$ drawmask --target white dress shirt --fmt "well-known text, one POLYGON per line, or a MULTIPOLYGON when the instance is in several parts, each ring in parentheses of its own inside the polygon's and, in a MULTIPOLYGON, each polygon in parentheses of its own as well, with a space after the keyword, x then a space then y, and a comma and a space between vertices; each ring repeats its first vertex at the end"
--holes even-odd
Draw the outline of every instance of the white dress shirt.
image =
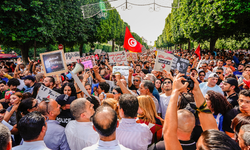
POLYGON ((41 141, 29 142, 25 142, 24 140, 23 144, 12 148, 14 149, 12 150, 50 150, 52 149, 47 148, 43 140, 41 141))
POLYGON ((75 120, 71 120, 67 125, 65 129, 65 132, 69 146, 71 150, 81 150, 86 147, 91 146, 97 143, 99 139, 99 136, 97 132, 95 131, 94 131, 92 122, 78 122, 75 120))
POLYGON ((148 145, 151 144, 152 137, 153 135, 149 128, 146 124, 142 124, 136 123, 136 120, 134 119, 130 119, 122 118, 120 122, 119 126, 116 131, 116 137, 120 144, 121 144, 124 146, 133 150, 147 150, 148 145))
POLYGON ((160 109, 159 107, 160 112, 162 115, 162 119, 165 119, 165 116, 167 109, 171 96, 166 96, 165 94, 161 94, 163 95, 160 95, 160 109))
POLYGON ((119 144, 118 140, 110 141, 105 141, 99 140, 99 142, 89 147, 84 148, 83 150, 132 150, 128 148, 127 148, 120 144, 119 144))

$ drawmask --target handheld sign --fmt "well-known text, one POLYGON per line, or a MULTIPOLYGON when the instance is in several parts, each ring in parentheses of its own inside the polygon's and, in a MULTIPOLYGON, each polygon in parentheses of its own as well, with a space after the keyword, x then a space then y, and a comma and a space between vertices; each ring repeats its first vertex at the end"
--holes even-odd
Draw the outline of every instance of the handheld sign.
POLYGON ((102 50, 103 49, 96 49, 94 53, 95 54, 101 54, 102 50))
POLYGON ((60 95, 62 94, 58 93, 51 89, 43 85, 41 85, 41 86, 36 97, 36 98, 38 101, 39 104, 41 102, 43 98, 51 98, 55 100, 59 95, 60 95))
POLYGON ((154 70, 159 71, 164 71, 162 70, 170 71, 172 63, 174 56, 174 55, 166 53, 162 51, 158 51, 157 54, 155 62, 154 70))
POLYGON ((114 52, 108 53, 109 57, 109 62, 112 63, 117 63, 122 64, 122 63, 126 64, 127 63, 127 59, 126 52, 124 51, 120 51, 122 52, 114 52))
POLYGON ((114 66, 113 69, 112 73, 118 72, 122 73, 120 74, 122 75, 127 79, 128 79, 130 66, 114 66))
POLYGON ((138 60, 137 55, 137 53, 126 52, 127 57, 127 61, 133 61, 131 60, 137 61, 138 60))
POLYGON ((69 53, 65 53, 66 63, 69 64, 73 62, 77 62, 77 59, 80 59, 80 55, 79 52, 67 52, 69 53))
POLYGON ((88 60, 88 61, 81 62, 84 66, 85 70, 86 69, 89 68, 87 69, 93 68, 93 65, 92 60, 88 60))
POLYGON ((41 53, 40 55, 42 67, 44 71, 45 76, 47 76, 59 74, 64 73, 68 71, 64 55, 64 52, 61 50, 57 50, 59 51, 54 51, 45 53, 41 53))
POLYGON ((181 73, 186 75, 187 70, 189 65, 189 61, 178 56, 174 55, 174 57, 172 63, 171 69, 175 69, 174 70, 176 69, 181 73))

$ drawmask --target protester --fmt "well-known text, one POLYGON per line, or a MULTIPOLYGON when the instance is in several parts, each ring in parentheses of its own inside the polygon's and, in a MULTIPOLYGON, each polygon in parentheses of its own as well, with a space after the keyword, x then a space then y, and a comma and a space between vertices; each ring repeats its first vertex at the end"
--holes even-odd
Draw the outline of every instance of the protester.
POLYGON ((12 145, 11 136, 9 129, 3 124, 0 123, 0 140, 1 138, 0 143, 0 149, 3 150, 10 150, 12 149, 12 145))

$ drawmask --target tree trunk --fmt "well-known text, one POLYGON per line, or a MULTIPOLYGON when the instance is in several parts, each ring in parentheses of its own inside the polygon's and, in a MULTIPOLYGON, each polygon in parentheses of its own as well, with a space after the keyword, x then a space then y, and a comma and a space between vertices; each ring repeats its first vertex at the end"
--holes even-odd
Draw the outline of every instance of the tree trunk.
POLYGON ((182 49, 182 44, 180 44, 180 49, 182 49))
POLYGON ((188 41, 188 49, 190 52, 191 44, 190 40, 188 40, 188 41))
POLYGON ((211 38, 210 41, 210 51, 214 51, 216 42, 218 38, 211 38))
POLYGON ((82 54, 83 44, 80 44, 79 50, 80 56, 81 58, 82 56, 82 54))
POLYGON ((177 49, 177 45, 175 43, 174 47, 175 45, 174 49, 175 47, 175 51, 177 49))
POLYGON ((27 43, 24 44, 20 46, 22 58, 24 65, 27 65, 29 61, 28 60, 29 55, 28 57, 29 47, 30 47, 29 44, 25 44, 27 43))
POLYGON ((34 61, 36 61, 36 41, 34 41, 34 61))
POLYGON ((115 46, 115 39, 112 39, 112 52, 114 52, 115 46))

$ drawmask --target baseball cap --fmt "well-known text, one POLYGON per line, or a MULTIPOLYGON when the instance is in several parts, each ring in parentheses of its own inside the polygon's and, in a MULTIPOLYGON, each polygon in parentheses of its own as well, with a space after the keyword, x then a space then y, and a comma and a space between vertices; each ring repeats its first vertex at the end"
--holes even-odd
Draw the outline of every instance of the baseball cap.
POLYGON ((30 75, 27 76, 22 79, 27 80, 25 79, 32 80, 34 82, 36 80, 35 77, 34 77, 30 75))
POLYGON ((234 89, 236 93, 237 91, 237 94, 240 90, 238 86, 238 81, 234 78, 228 78, 224 80, 224 83, 228 83, 228 84, 236 86, 235 87, 235 89, 234 89))
POLYGON ((219 78, 219 76, 215 73, 211 73, 208 78, 215 77, 219 78))
POLYGON ((71 104, 71 102, 73 102, 76 98, 76 96, 71 96, 69 97, 68 95, 62 94, 56 98, 56 102, 57 101, 59 105, 64 106, 66 104, 71 104))

